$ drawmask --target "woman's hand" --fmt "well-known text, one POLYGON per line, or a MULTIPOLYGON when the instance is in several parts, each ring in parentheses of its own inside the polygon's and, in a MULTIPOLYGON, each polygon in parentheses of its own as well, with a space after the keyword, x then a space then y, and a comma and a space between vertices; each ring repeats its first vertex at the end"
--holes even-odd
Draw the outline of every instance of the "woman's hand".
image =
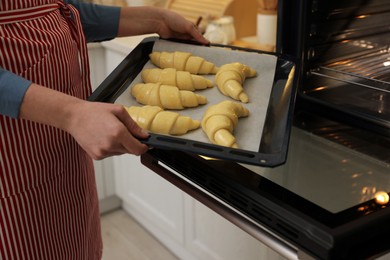
POLYGON ((138 155, 145 153, 148 149, 148 147, 135 138, 147 138, 148 134, 141 129, 132 119, 124 108, 120 105, 85 101, 35 84, 32 84, 28 89, 22 103, 20 113, 20 117, 26 119, 60 128, 66 131, 72 135, 83 149, 94 159, 98 160, 109 156, 127 153, 138 155))
POLYGON ((98 160, 105 158, 105 157, 127 153, 138 155, 145 153, 148 149, 146 145, 141 143, 137 138, 148 138, 148 133, 140 128, 132 119, 124 108, 120 105, 92 102, 82 102, 75 109, 70 123, 67 130, 93 159, 98 160))
POLYGON ((180 15, 176 13, 171 11, 165 10, 159 28, 155 31, 163 38, 172 38, 181 39, 194 40, 198 42, 206 45, 210 43, 207 39, 205 39, 199 30, 197 26, 184 18, 180 15))
POLYGON ((209 44, 209 41, 203 37, 203 36, 196 26, 182 16, 169 10, 155 7, 122 7, 121 12, 118 33, 119 37, 153 33, 157 33, 162 38, 172 38, 188 40, 194 40, 205 45, 209 44))

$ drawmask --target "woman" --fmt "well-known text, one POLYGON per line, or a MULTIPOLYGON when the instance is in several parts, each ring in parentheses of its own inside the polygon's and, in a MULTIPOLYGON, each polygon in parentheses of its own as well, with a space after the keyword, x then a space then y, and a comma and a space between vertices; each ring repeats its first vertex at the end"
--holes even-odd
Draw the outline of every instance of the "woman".
POLYGON ((67 1, 49 0, 1 0, 0 5, 0 230, 0 259, 100 259, 102 254, 99 213, 92 160, 125 153, 139 155, 147 151, 147 147, 136 138, 146 138, 147 134, 140 129, 120 105, 84 101, 91 94, 86 42, 107 40, 115 37, 151 33, 157 33, 163 38, 169 37, 196 40, 204 44, 208 43, 190 22, 178 15, 163 9, 148 7, 121 8, 100 6, 72 0, 67 1))

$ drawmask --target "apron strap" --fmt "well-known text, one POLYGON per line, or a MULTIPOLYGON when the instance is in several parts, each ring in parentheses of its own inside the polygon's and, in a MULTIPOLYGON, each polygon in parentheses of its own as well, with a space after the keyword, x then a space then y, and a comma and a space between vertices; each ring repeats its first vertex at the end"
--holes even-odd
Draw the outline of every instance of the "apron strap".
POLYGON ((58 1, 58 5, 62 14, 66 20, 69 26, 71 31, 72 37, 77 44, 79 51, 81 64, 80 72, 85 78, 88 82, 88 86, 90 86, 90 78, 89 65, 88 52, 86 44, 86 40, 83 31, 78 10, 72 5, 66 4, 62 1, 58 1))

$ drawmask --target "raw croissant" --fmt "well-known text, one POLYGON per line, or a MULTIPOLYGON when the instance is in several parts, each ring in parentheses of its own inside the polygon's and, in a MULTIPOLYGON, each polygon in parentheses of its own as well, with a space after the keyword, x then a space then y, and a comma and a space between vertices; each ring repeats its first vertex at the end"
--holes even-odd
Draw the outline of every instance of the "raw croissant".
POLYGON ((201 89, 205 89, 213 86, 213 82, 210 80, 198 75, 194 75, 186 71, 179 71, 173 68, 167 68, 163 69, 155 68, 150 69, 144 69, 141 74, 142 80, 146 83, 155 83, 160 82, 165 85, 170 85, 178 87, 181 90, 185 90, 192 91, 201 89))
POLYGON ((174 86, 164 85, 160 83, 140 83, 134 85, 131 89, 131 93, 133 97, 135 97, 138 102, 145 105, 152 105, 167 109, 183 109, 187 107, 195 107, 207 103, 206 97, 196 94, 192 91, 180 90, 174 86))
POLYGON ((238 117, 245 117, 249 115, 249 110, 245 108, 242 104, 228 100, 226 100, 217 104, 210 106, 206 111, 202 120, 201 125, 204 132, 205 132, 212 143, 228 147, 238 148, 238 145, 236 143, 236 139, 233 135, 233 131, 238 121, 238 117))
POLYGON ((236 63, 231 63, 221 66, 215 77, 215 80, 219 90, 225 95, 230 97, 236 100, 240 100, 241 102, 248 103, 249 99, 248 95, 244 92, 242 84, 247 77, 253 77, 257 75, 256 71, 248 66, 241 63, 235 62, 236 63))
POLYGON ((153 64, 160 68, 176 68, 177 70, 190 72, 192 74, 215 74, 219 69, 212 63, 199 56, 194 56, 188 52, 181 52, 177 51, 175 52, 153 52, 149 54, 150 59, 153 64))
POLYGON ((142 128, 149 131, 155 133, 177 135, 182 135, 186 133, 191 130, 199 128, 200 124, 199 120, 194 120, 187 116, 182 116, 178 113, 171 111, 165 111, 161 108, 157 106, 147 106, 138 107, 138 106, 125 107, 128 112, 134 121, 142 128))

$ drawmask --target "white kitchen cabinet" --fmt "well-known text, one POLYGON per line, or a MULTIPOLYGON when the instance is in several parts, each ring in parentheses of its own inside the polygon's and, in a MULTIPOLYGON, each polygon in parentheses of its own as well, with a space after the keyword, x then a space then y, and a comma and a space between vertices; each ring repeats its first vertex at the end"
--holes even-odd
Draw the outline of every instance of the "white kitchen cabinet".
POLYGON ((248 234, 174 186, 152 171, 142 165, 138 157, 129 155, 122 155, 114 158, 114 170, 116 174, 117 195, 122 199, 123 208, 181 259, 234 260, 238 259, 247 260, 261 259, 279 260, 281 257, 248 234))
MULTIPOLYGON (((141 164, 139 157, 131 155, 120 155, 103 162, 100 166, 101 172, 97 171, 99 189, 104 190, 105 185, 113 180, 112 184, 115 189, 115 193, 121 200, 123 209, 131 215, 162 243, 181 259, 190 260, 202 259, 219 260, 239 259, 243 260, 282 259, 279 255, 242 230, 174 186, 152 171, 141 164), (106 178, 112 178, 108 182, 106 178), (99 180, 104 182, 99 184, 99 180)), ((107 76, 144 37, 130 37, 115 40, 101 44, 92 57, 94 64, 105 64, 104 71, 100 71, 102 67, 96 68, 92 67, 93 73, 107 76)))
POLYGON ((279 260, 284 259, 279 255, 271 250, 248 234, 207 207, 195 200, 186 194, 185 199, 185 244, 188 251, 189 251, 199 259, 222 260, 234 260, 238 259, 245 260, 251 260, 256 259, 261 260, 265 259, 270 260, 279 260))
POLYGON ((184 193, 141 164, 139 157, 128 155, 114 157, 114 169, 116 173, 116 181, 117 195, 121 198, 123 209, 131 215, 151 233, 172 251, 183 259, 195 259, 188 254, 184 248, 184 193))
POLYGON ((152 224, 159 228, 177 242, 181 243, 183 239, 183 193, 170 184, 161 180, 161 178, 142 165, 139 157, 130 155, 117 156, 114 160, 114 169, 117 174, 116 183, 118 194, 124 202, 124 207, 128 210, 135 214, 146 223, 152 224))
MULTIPOLYGON (((98 194, 100 210, 101 213, 107 212, 120 207, 121 206, 121 202, 115 192, 115 178, 113 169, 112 158, 108 158, 103 160, 98 161, 94 161, 95 174, 98 194)), ((95 90, 99 85, 106 77, 108 73, 104 64, 105 58, 105 48, 100 44, 96 43, 88 44, 88 50, 90 62, 90 69, 92 89, 95 90)))

